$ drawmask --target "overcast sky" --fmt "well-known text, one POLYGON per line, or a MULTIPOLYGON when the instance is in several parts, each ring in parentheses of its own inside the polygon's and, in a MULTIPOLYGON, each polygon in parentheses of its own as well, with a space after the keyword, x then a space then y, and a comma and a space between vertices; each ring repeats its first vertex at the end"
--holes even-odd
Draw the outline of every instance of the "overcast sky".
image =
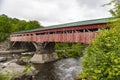
POLYGON ((107 7, 102 7, 102 5, 109 2, 111 0, 0 0, 0 14, 5 14, 9 16, 9 17, 13 17, 21 19, 30 20, 36 20, 38 21, 44 26, 54 25, 64 23, 79 21, 91 19, 95 19, 100 18, 109 17, 111 16, 109 12, 107 11, 111 8, 107 7))

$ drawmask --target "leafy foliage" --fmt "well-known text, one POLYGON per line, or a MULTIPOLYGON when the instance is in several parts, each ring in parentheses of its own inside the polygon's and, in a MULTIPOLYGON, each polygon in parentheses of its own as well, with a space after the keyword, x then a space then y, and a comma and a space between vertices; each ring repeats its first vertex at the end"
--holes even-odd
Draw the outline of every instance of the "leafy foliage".
POLYGON ((33 29, 37 28, 41 28, 42 26, 36 21, 28 21, 28 22, 24 20, 20 20, 15 18, 10 18, 7 16, 3 14, 4 15, 0 15, 0 34, 1 38, 0 36, 0 41, 4 41, 9 35, 10 33, 19 31, 33 29))
POLYGON ((120 35, 118 31, 118 29, 117 31, 115 27, 114 29, 106 30, 101 31, 99 35, 94 41, 86 50, 86 55, 83 61, 84 61, 83 66, 83 71, 80 76, 82 78, 86 80, 118 80, 118 79, 120 75, 120 35))
POLYGON ((109 25, 112 27, 108 30, 105 30, 101 31, 97 37, 93 42, 86 50, 86 54, 83 61, 83 70, 81 74, 80 73, 79 78, 82 78, 84 80, 120 80, 120 32, 119 34, 120 30, 120 3, 118 3, 118 0, 112 0, 111 4, 114 4, 115 8, 111 10, 111 13, 117 18, 113 19, 115 21, 109 25))
POLYGON ((68 57, 80 57, 84 54, 83 53, 85 46, 84 44, 76 43, 56 43, 56 46, 55 47, 57 51, 55 52, 58 54, 59 58, 68 57))
POLYGON ((23 71, 23 73, 25 73, 29 71, 31 69, 32 65, 29 65, 25 66, 25 67, 23 71))
POLYGON ((106 5, 113 5, 115 7, 111 9, 110 8, 110 13, 115 17, 116 17, 120 18, 120 0, 111 0, 111 2, 106 5))

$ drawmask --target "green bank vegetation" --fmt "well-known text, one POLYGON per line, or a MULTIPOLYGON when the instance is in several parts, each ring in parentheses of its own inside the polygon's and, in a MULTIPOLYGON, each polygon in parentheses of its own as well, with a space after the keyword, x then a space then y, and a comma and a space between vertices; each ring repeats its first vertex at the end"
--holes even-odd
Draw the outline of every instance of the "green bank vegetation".
POLYGON ((0 80, 11 80, 11 77, 9 72, 7 72, 7 74, 0 73, 0 80))
POLYGON ((87 45, 79 43, 56 43, 55 47, 56 51, 56 53, 57 53, 59 58, 70 57, 77 57, 75 58, 79 57, 78 58, 82 56, 84 52, 85 48, 87 45))
POLYGON ((116 19, 117 21, 114 22, 109 25, 110 26, 111 26, 109 30, 102 30, 97 37, 93 42, 86 50, 86 52, 83 62, 83 70, 81 74, 80 73, 79 78, 82 78, 82 80, 120 80, 120 2, 117 0, 112 0, 112 2, 108 4, 114 4, 114 9, 111 9, 110 11, 113 15, 114 17, 115 15, 115 19, 113 19, 114 20, 116 19))

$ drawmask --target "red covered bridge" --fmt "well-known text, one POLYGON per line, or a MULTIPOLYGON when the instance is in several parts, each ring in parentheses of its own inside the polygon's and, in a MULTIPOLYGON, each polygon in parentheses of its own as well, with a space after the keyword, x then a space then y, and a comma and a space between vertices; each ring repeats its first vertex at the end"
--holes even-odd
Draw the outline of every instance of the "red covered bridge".
POLYGON ((76 22, 63 24, 59 25, 49 26, 44 28, 36 29, 25 31, 14 33, 10 35, 10 40, 16 42, 14 41, 25 42, 78 42, 88 44, 92 41, 91 40, 95 38, 97 34, 97 32, 101 29, 99 28, 104 28, 108 27, 107 24, 109 21, 110 23, 109 18, 101 18, 103 19, 99 19, 89 20, 76 22))

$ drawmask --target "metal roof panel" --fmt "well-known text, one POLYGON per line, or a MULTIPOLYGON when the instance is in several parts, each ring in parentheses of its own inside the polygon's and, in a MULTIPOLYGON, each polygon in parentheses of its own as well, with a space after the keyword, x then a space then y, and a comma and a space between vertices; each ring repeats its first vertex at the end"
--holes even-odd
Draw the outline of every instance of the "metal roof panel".
POLYGON ((48 30, 58 28, 70 27, 77 26, 81 26, 86 25, 95 24, 106 23, 110 22, 110 19, 112 18, 103 18, 99 19, 95 19, 82 21, 74 22, 62 24, 50 26, 44 27, 45 28, 40 28, 29 30, 17 32, 13 32, 16 33, 22 33, 25 32, 23 33, 27 32, 31 32, 43 30, 48 30))

